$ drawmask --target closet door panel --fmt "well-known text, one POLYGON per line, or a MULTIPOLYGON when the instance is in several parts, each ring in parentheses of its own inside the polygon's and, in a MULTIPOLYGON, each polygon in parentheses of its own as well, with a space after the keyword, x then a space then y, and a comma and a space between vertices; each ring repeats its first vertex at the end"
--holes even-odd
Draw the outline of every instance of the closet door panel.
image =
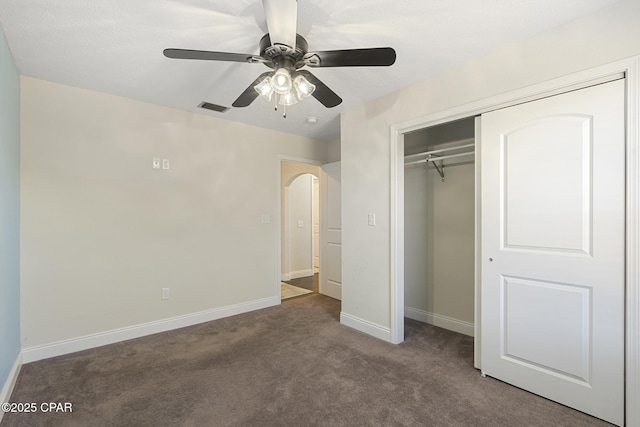
POLYGON ((502 234, 504 247, 511 249, 526 249, 538 251, 558 251, 590 254, 591 206, 591 164, 592 118, 587 116, 563 114, 556 114, 532 121, 502 135, 501 147, 504 181, 502 234), (545 138, 544 134, 555 134, 555 138, 545 138))
POLYGON ((481 369, 486 374, 618 425, 624 423, 624 396, 625 130, 625 101, 624 81, 620 80, 483 114, 481 146, 482 243, 481 320, 482 338, 481 369))

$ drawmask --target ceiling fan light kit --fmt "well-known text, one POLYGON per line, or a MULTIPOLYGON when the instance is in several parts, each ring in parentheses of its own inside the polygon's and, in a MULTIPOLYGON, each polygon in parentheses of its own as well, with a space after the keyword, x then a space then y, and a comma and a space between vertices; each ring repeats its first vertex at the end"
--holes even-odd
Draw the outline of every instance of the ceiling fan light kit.
POLYGON ((267 76, 258 84, 254 86, 254 89, 261 95, 270 101, 272 98, 275 91, 271 83, 271 77, 267 76))
POLYGON ((279 104, 285 107, 284 117, 286 117, 286 108, 312 95, 326 107, 331 108, 340 104, 342 99, 310 72, 301 68, 306 66, 314 68, 325 67, 391 66, 397 60, 394 48, 387 47, 308 52, 308 42, 296 32, 297 22, 297 0, 262 0, 269 32, 259 41, 260 55, 169 48, 164 50, 164 55, 169 58, 255 63, 261 63, 275 71, 261 74, 233 103, 233 107, 247 107, 260 95, 270 101, 274 100, 275 110, 279 104))
MULTIPOLYGON (((275 108, 277 111, 277 105, 290 106, 312 95, 317 87, 311 83, 302 75, 296 75, 292 82, 291 76, 288 70, 284 68, 280 68, 271 76, 267 76, 254 87, 255 91, 269 101, 275 96, 275 108)), ((282 117, 286 117, 286 109, 282 117)))
POLYGON ((270 80, 273 89, 277 94, 282 95, 289 93, 292 87, 292 83, 291 76, 290 72, 285 68, 278 68, 274 73, 270 80))
POLYGON ((301 75, 297 75, 293 81, 293 86, 296 92, 297 97, 301 100, 306 98, 312 95, 316 88, 316 86, 311 83, 301 75))
POLYGON ((287 93, 279 96, 279 104, 285 106, 290 106, 295 104, 299 101, 298 100, 293 92, 289 92, 287 93))

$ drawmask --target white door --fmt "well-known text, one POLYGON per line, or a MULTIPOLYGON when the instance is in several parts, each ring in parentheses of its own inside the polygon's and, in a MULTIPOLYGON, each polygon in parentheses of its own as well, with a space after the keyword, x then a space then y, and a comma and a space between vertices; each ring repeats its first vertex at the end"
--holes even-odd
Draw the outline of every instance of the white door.
POLYGON ((624 420, 624 329, 625 133, 624 80, 620 80, 488 113, 482 116, 481 156, 482 218, 482 360, 483 373, 621 426, 624 420))
POLYGON ((321 184, 320 188, 322 203, 321 201, 322 217, 321 221, 322 235, 321 263, 319 275, 319 292, 326 295, 337 299, 341 299, 342 252, 341 239, 341 175, 340 162, 322 165, 321 184))

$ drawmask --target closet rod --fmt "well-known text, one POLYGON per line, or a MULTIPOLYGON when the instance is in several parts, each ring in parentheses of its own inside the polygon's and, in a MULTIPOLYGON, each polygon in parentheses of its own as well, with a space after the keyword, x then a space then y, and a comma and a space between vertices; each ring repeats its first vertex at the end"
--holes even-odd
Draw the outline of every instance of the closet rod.
POLYGON ((469 152, 461 153, 442 156, 429 157, 427 158, 411 162, 405 163, 405 166, 413 165, 415 164, 433 162, 442 160, 450 158, 465 156, 474 154, 474 150, 469 152))
POLYGON ((419 153, 405 156, 405 159, 415 158, 416 157, 427 156, 433 154, 440 153, 448 151, 452 151, 461 149, 465 148, 474 147, 476 143, 470 143, 472 144, 467 144, 459 146, 446 148, 435 150, 419 153))

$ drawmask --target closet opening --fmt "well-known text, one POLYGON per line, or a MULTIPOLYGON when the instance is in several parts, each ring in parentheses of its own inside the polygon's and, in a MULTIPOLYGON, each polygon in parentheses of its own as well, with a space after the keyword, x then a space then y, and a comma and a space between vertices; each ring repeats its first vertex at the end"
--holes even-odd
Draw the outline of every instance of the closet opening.
POLYGON ((475 130, 475 117, 471 117, 404 133, 404 313, 405 317, 474 337, 475 307, 476 207, 475 130))

